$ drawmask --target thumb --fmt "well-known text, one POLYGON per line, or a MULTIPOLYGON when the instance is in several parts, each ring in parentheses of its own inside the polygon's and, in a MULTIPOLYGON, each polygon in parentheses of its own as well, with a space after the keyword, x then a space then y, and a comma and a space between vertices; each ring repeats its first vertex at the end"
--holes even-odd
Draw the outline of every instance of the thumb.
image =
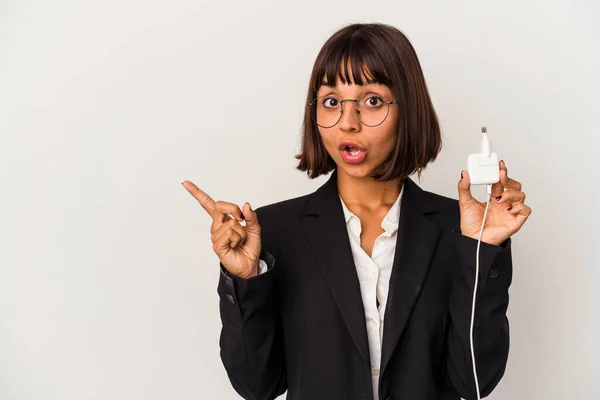
POLYGON ((461 179, 458 183, 459 203, 465 203, 473 199, 470 189, 471 185, 470 182, 470 178, 468 172, 462 169, 461 174, 461 179))
POLYGON ((244 216, 246 223, 246 228, 250 231, 255 231, 259 229, 260 229, 260 224, 259 226, 258 218, 256 213, 251 207, 249 203, 245 203, 242 207, 242 212, 244 216))

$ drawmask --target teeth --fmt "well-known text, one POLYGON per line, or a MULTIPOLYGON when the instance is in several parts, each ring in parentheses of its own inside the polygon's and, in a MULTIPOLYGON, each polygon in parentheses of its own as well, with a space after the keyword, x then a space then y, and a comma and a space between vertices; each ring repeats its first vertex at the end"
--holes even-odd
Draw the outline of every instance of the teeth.
POLYGON ((354 151, 349 151, 349 154, 353 156, 355 156, 359 154, 360 152, 360 150, 352 150, 354 151))

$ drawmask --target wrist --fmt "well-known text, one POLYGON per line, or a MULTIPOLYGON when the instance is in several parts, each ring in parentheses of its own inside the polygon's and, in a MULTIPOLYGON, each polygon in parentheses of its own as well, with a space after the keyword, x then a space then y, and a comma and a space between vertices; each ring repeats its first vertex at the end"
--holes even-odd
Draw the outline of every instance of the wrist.
MULTIPOLYGON (((482 243, 484 243, 496 246, 500 246, 504 241, 505 240, 500 240, 490 239, 486 238, 484 234, 481 240, 482 243)), ((479 240, 479 232, 475 233, 461 233, 462 235, 470 238, 475 240, 479 240)))
POLYGON ((241 278, 246 279, 252 278, 258 275, 259 266, 258 261, 257 261, 250 270, 246 274, 242 275, 240 275, 241 278))

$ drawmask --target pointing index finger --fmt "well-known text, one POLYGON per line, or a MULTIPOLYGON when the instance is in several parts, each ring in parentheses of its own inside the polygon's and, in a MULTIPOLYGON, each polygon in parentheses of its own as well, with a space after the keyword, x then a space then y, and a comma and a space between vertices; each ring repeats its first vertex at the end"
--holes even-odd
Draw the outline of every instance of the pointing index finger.
POLYGON ((215 202, 210 196, 199 188, 193 183, 189 181, 185 180, 181 183, 187 191, 195 198, 206 211, 211 217, 214 211, 215 202))

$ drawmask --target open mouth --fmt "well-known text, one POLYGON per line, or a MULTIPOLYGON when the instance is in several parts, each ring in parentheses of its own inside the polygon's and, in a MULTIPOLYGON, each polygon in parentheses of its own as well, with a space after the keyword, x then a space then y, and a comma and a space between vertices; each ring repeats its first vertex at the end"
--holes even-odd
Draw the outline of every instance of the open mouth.
POLYGON ((341 151, 342 157, 345 162, 352 164, 357 164, 361 163, 365 160, 366 156, 366 150, 362 150, 351 146, 347 146, 344 150, 341 151))
POLYGON ((362 150, 354 148, 354 147, 347 146, 345 149, 346 153, 347 152, 352 156, 357 156, 362 150))

